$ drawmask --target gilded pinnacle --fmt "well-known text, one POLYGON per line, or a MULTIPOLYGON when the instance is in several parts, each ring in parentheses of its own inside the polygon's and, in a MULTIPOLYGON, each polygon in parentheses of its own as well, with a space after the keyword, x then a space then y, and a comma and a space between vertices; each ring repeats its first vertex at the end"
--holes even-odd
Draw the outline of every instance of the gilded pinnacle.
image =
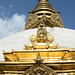
MULTIPOLYGON (((45 26, 49 27, 53 27, 51 28, 56 27, 64 27, 64 25, 61 18, 59 14, 61 12, 58 11, 57 13, 55 10, 49 2, 48 1, 50 0, 38 0, 38 4, 36 6, 32 11, 33 12, 30 12, 27 20, 25 26, 25 31, 26 29, 30 29, 37 28, 38 27, 40 22, 41 22, 41 19, 45 24, 45 26)), ((42 36, 42 35, 41 34, 41 36, 42 36)))
POLYGON ((48 1, 49 0, 38 0, 39 2, 33 10, 32 13, 33 11, 33 13, 44 9, 45 10, 51 10, 55 12, 55 10, 54 9, 48 1))
POLYGON ((40 1, 49 1, 47 0, 37 0, 40 1))

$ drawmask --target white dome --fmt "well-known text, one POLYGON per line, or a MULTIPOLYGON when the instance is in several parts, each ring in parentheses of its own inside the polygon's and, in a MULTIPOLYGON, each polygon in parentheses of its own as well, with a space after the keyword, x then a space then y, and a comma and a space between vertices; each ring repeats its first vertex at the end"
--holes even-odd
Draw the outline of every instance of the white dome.
MULTIPOLYGON (((23 50, 24 46, 24 44, 28 44, 30 41, 29 42, 29 38, 32 34, 36 35, 37 31, 37 29, 28 29, 30 30, 23 31, 12 35, 0 40, 0 61, 1 61, 5 60, 3 59, 3 55, 2 51, 4 50, 5 51, 11 51, 13 47, 14 50, 23 50)), ((54 42, 55 41, 60 45, 58 46, 65 47, 67 48, 67 47, 71 48, 75 48, 75 30, 68 29, 64 28, 58 28, 56 27, 52 28, 48 27, 46 28, 48 32, 48 34, 52 34, 54 38, 54 42)))

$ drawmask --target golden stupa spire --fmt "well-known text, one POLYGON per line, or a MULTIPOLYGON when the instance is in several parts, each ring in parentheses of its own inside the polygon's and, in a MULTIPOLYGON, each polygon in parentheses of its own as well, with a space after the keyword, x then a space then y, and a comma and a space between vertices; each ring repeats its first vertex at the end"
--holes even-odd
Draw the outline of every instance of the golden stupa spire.
POLYGON ((49 0, 37 0, 39 1, 35 8, 31 11, 33 12, 30 12, 27 20, 25 26, 25 31, 27 29, 38 28, 39 25, 42 19, 43 23, 44 22, 46 27, 53 27, 51 28, 56 27, 64 27, 64 25, 61 18, 58 11, 57 13, 54 8, 52 6, 48 1, 49 0))
POLYGON ((35 12, 42 10, 51 10, 55 12, 55 10, 48 1, 49 0, 38 0, 39 2, 33 10, 32 12, 34 13, 35 12))
POLYGON ((37 0, 40 1, 50 1, 48 0, 37 0))

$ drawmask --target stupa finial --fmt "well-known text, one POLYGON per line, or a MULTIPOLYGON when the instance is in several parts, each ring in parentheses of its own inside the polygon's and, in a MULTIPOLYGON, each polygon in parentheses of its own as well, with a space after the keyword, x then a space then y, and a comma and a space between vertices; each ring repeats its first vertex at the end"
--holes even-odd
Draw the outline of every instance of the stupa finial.
POLYGON ((49 1, 47 0, 37 0, 40 1, 49 1))
POLYGON ((38 55, 35 60, 37 64, 38 63, 42 63, 43 61, 43 59, 41 59, 40 52, 38 50, 38 55))

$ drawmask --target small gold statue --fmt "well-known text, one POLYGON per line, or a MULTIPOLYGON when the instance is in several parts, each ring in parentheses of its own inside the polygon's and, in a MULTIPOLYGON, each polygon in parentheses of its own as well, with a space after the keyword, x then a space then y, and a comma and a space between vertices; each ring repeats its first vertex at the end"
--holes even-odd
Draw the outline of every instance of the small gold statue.
POLYGON ((54 37, 50 34, 51 35, 47 35, 47 31, 44 23, 42 21, 41 23, 38 27, 37 36, 36 36, 33 34, 31 35, 29 39, 30 39, 31 43, 30 42, 27 46, 26 44, 25 47, 28 51, 29 50, 42 49, 55 49, 59 48, 59 45, 55 42, 54 41, 54 37))

